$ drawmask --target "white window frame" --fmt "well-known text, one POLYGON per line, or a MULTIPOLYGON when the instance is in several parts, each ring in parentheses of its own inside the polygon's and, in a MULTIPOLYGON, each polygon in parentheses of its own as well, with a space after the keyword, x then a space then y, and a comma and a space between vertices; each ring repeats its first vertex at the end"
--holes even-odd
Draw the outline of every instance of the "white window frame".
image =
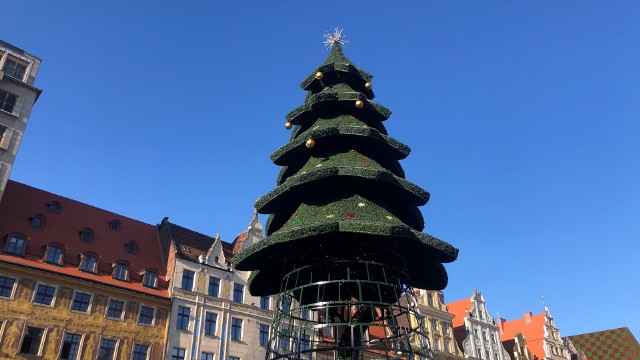
POLYGON ((150 343, 134 341, 131 347, 131 359, 133 359, 133 357, 136 343, 138 345, 143 345, 147 346, 147 354, 146 359, 148 360, 150 357, 150 355, 152 348, 153 345, 150 343))
POLYGON ((44 282, 38 281, 35 286, 31 300, 31 303, 34 305, 52 308, 54 308, 56 303, 59 287, 60 286, 44 282), (51 304, 47 305, 47 304, 36 303, 35 300, 38 291, 38 287, 41 285, 47 286, 55 288, 51 304))
POLYGON ((191 332, 192 322, 191 320, 194 315, 192 307, 185 304, 181 305, 176 306, 175 319, 176 321, 173 329, 179 331, 187 332, 191 332), (186 329, 178 328, 178 315, 179 317, 178 311, 180 307, 188 308, 189 310, 189 314, 187 322, 187 327, 186 329))
POLYGON ((244 337, 245 324, 245 319, 238 317, 233 317, 232 315, 230 323, 230 328, 229 339, 232 341, 239 342, 243 341, 244 337), (240 334, 239 339, 234 339, 233 336, 233 322, 234 318, 236 320, 240 320, 240 334))
POLYGON ((88 314, 86 315, 91 314, 92 306, 93 308, 94 295, 93 293, 82 290, 74 289, 72 297, 70 303, 69 307, 69 311, 74 312, 72 313, 88 314), (75 299, 76 293, 81 293, 85 294, 90 295, 89 305, 86 312, 85 312, 78 310, 73 310, 73 304, 75 299))
POLYGON ((0 318, 0 343, 2 342, 3 338, 4 330, 6 327, 6 325, 9 320, 8 318, 0 318))
POLYGON ((26 354, 29 355, 42 356, 42 352, 46 338, 48 334, 49 327, 45 326, 39 326, 35 324, 32 324, 26 323, 22 330, 22 332, 20 342, 16 354, 22 354, 24 353, 20 353, 27 330, 30 327, 43 329, 43 333, 41 342, 39 346, 38 352, 35 354, 26 354))
MULTIPOLYGON (((157 307, 153 306, 145 305, 147 304, 140 303, 138 309, 137 315, 135 320, 137 325, 145 326, 149 327, 153 327, 155 326, 157 311, 157 307), (139 322, 139 318, 142 310, 142 307, 145 307, 153 309, 153 315, 152 319, 151 324, 144 324, 139 322)), ((139 343, 142 344, 144 343, 139 343)))
POLYGON ((204 313, 204 317, 202 323, 203 324, 202 329, 202 336, 210 337, 211 338, 215 338, 218 333, 218 328, 220 325, 220 318, 221 318, 219 313, 215 311, 209 311, 205 310, 204 313), (213 335, 207 334, 206 333, 206 323, 207 319, 206 318, 207 313, 210 313, 215 315, 216 316, 216 320, 213 335))
POLYGON ((127 304, 127 301, 123 299, 119 298, 112 297, 108 297, 107 302, 105 308, 104 318, 107 319, 118 321, 124 321, 127 304), (123 310, 122 308, 121 318, 110 317, 108 316, 109 306, 111 300, 124 302, 123 303, 123 310))
POLYGON ((76 360, 81 359, 82 359, 82 353, 85 337, 86 339, 86 333, 84 332, 76 332, 65 329, 62 336, 61 341, 61 345, 58 354, 57 358, 60 359, 62 352, 64 344, 64 338, 67 333, 71 333, 73 334, 80 335, 81 337, 78 350, 78 355, 76 359, 76 360))
POLYGON ((116 342, 114 349, 114 355, 112 359, 119 359, 118 352, 120 344, 120 340, 121 339, 112 337, 104 336, 99 336, 99 337, 96 348, 97 348, 96 354, 95 356, 95 360, 97 360, 100 353, 100 344, 103 338, 104 339, 111 340, 115 340, 116 342))
POLYGON ((14 300, 20 278, 18 277, 11 276, 5 273, 0 273, 0 276, 7 278, 10 278, 15 280, 10 294, 9 297, 0 297, 0 299, 10 300, 14 300))
POLYGON ((192 291, 190 292, 196 291, 193 289, 197 286, 198 276, 198 272, 194 270, 185 267, 182 269, 182 273, 180 279, 180 289, 186 291, 192 291), (184 277, 184 273, 185 269, 187 271, 193 272, 193 277, 191 287, 190 289, 184 289, 183 286, 184 277))

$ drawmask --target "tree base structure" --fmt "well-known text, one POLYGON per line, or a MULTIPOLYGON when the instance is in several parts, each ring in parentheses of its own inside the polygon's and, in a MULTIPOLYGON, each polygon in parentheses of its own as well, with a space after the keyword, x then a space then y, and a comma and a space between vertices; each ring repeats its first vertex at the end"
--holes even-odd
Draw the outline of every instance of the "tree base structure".
POLYGON ((346 260, 327 258, 312 265, 295 267, 285 275, 269 338, 267 359, 311 359, 318 360, 341 359, 358 360, 381 359, 433 359, 431 353, 423 317, 419 314, 412 288, 405 285, 406 273, 402 268, 368 260, 346 260))

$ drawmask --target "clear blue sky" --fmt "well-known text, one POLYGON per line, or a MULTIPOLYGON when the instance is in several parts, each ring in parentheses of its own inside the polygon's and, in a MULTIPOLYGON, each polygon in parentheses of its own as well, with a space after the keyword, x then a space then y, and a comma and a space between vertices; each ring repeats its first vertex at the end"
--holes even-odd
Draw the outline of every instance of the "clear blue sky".
POLYGON ((459 260, 448 266, 451 282, 445 293, 447 302, 470 296, 475 287, 484 293, 490 311, 508 319, 542 311, 540 296, 544 295, 563 336, 627 325, 640 338, 640 244, 640 1, 415 1, 411 2, 367 1, 187 1, 21 1, 13 2, 1 19, 0 38, 44 58, 36 83, 44 92, 34 110, 11 177, 15 180, 154 224, 167 215, 172 222, 230 241, 249 224, 254 200, 274 187, 278 167, 271 163, 268 155, 289 140, 283 115, 303 103, 304 95, 298 84, 327 56, 322 34, 336 26, 343 27, 349 43, 344 50, 353 62, 374 75, 375 100, 394 111, 386 125, 390 134, 414 149, 403 165, 408 179, 431 192, 431 201, 422 209, 427 222, 426 231, 460 248, 459 260))

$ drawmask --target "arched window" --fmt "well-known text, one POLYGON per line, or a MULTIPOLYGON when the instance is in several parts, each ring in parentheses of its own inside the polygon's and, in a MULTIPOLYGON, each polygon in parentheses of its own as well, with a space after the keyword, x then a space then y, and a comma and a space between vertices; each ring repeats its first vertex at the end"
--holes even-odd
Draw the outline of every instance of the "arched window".
POLYGON ((136 254, 137 250, 137 246, 135 241, 131 240, 124 245, 125 247, 125 251, 130 254, 136 254))
POLYGON ((80 236, 80 240, 86 242, 91 242, 93 239, 93 231, 89 228, 85 228, 79 232, 80 236))
POLYGON ((26 246, 26 241, 24 238, 17 236, 13 236, 12 234, 7 242, 6 246, 4 251, 7 253, 20 256, 24 255, 24 253, 26 246))
POLYGON ((45 221, 43 216, 38 214, 39 215, 35 215, 30 218, 30 226, 33 228, 39 229, 43 228, 45 221))
POLYGON ((62 264, 63 256, 63 249, 61 246, 53 245, 48 245, 44 260, 46 262, 52 264, 60 265, 62 264))
POLYGON ((110 230, 116 231, 120 230, 121 224, 117 219, 111 220, 108 224, 110 230))
POLYGON ((152 288, 156 288, 157 286, 157 273, 154 271, 148 270, 144 272, 143 283, 143 285, 152 288))
POLYGON ((56 213, 60 213, 62 207, 60 203, 56 201, 54 201, 47 204, 47 207, 50 212, 56 213))
POLYGON ((128 265, 124 263, 120 262, 118 262, 113 264, 113 278, 118 280, 127 281, 128 279, 128 265))
POLYGON ((97 272, 97 257, 93 255, 89 254, 82 254, 81 256, 80 269, 81 270, 86 272, 95 273, 97 272))

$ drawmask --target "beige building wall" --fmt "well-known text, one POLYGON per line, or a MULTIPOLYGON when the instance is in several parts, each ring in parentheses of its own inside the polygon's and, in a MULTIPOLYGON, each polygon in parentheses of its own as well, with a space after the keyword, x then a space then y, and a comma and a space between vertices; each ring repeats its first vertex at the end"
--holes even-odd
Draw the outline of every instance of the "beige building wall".
POLYGON ((175 353, 180 354, 184 349, 184 359, 202 359, 202 353, 212 354, 213 359, 227 359, 234 357, 245 360, 254 359, 264 359, 267 347, 260 342, 260 325, 270 326, 273 315, 274 300, 269 298, 268 309, 261 309, 261 297, 251 296, 247 289, 248 272, 235 271, 221 264, 199 264, 177 258, 175 265, 174 274, 173 303, 167 340, 167 359, 171 360, 175 353), (216 314, 215 330, 212 335, 205 335, 206 313, 216 314), (185 270, 195 273, 194 284, 191 290, 182 289, 185 270), (218 296, 208 296, 209 280, 211 276, 220 280, 218 296), (189 308, 189 317, 187 329, 179 329, 179 321, 181 309, 189 308), (232 339, 233 319, 241 321, 240 339, 232 339), (243 287, 242 302, 234 302, 234 287, 237 283, 243 287))
POLYGON ((429 339, 434 357, 437 360, 464 359, 463 353, 459 348, 455 340, 452 326, 453 314, 447 312, 442 291, 429 291, 416 289, 415 294, 418 300, 418 308, 420 312, 425 318, 425 323, 429 333, 429 339))
POLYGON ((4 191, 21 141, 34 104, 42 91, 33 86, 40 64, 40 59, 20 49, 0 40, 0 202, 4 191))

